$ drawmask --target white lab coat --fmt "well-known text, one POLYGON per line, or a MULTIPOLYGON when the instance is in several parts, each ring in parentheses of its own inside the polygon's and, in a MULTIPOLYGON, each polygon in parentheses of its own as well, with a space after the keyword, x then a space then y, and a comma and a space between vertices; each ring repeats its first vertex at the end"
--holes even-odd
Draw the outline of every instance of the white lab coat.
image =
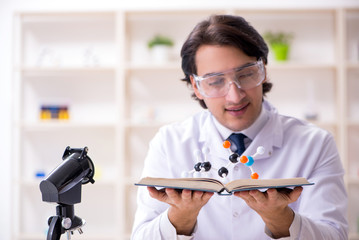
MULTIPOLYGON (((347 222, 346 218, 347 204, 347 198, 343 178, 344 173, 333 137, 327 132, 312 125, 294 118, 280 115, 276 111, 268 102, 264 101, 263 106, 269 113, 269 119, 246 150, 243 155, 254 155, 258 146, 263 146, 266 153, 256 158, 252 168, 259 173, 259 178, 280 178, 305 177, 316 185, 305 186, 299 200, 289 206, 295 211, 295 218, 290 229, 291 239, 330 240, 347 239, 347 222)), ((211 150, 209 155, 212 166, 218 169, 228 163, 228 150, 223 148, 222 144, 223 140, 214 125, 213 116, 209 111, 204 111, 197 114, 183 122, 169 125, 161 128, 150 144, 150 148, 145 161, 143 176, 176 178, 181 177, 181 173, 192 169, 197 160, 193 154, 194 150, 207 147, 211 150)), ((243 200, 234 196, 222 196, 215 194, 201 210, 198 217, 193 239, 203 240, 234 239, 271 239, 265 232, 265 226, 259 215, 247 206, 243 200)), ((177 239, 176 232, 168 219, 167 214, 168 205, 151 198, 145 187, 139 187, 137 201, 138 205, 131 239, 177 239)), ((227 181, 242 178, 250 178, 250 170, 242 164, 229 166, 229 174, 227 181)), ((215 174, 213 177, 223 180, 215 174)))

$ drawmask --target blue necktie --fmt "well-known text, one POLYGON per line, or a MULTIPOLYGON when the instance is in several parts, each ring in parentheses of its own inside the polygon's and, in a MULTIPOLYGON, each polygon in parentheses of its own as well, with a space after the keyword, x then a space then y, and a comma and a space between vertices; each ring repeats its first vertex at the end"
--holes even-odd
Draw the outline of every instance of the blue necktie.
POLYGON ((240 157, 242 154, 245 150, 244 140, 247 136, 241 133, 237 134, 234 133, 230 135, 228 139, 237 147, 237 150, 235 151, 240 157))

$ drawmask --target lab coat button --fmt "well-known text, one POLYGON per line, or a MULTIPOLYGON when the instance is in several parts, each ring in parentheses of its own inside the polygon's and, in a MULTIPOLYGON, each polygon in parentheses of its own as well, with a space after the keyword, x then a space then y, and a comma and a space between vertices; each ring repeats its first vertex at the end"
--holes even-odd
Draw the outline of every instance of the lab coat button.
POLYGON ((237 164, 234 168, 235 171, 238 171, 239 170, 239 166, 237 164))
POLYGON ((238 215, 238 212, 234 212, 233 215, 234 218, 238 217, 239 213, 238 215))

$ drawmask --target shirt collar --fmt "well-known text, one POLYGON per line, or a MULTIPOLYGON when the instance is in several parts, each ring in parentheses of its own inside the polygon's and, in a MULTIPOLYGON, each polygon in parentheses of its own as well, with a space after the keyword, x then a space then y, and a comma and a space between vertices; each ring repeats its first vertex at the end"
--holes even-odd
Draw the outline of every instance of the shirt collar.
POLYGON ((253 124, 249 127, 248 128, 238 132, 234 132, 231 130, 227 128, 217 121, 217 119, 212 115, 213 120, 216 127, 223 140, 227 139, 232 133, 242 133, 246 135, 249 139, 253 140, 257 134, 263 127, 268 120, 269 118, 266 108, 262 107, 261 110, 260 114, 253 124))

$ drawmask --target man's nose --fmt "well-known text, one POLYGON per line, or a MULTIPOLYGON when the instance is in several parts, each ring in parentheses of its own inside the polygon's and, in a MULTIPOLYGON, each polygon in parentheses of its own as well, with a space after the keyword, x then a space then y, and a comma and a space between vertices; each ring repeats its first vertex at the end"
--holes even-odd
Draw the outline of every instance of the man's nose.
POLYGON ((229 83, 229 87, 228 92, 226 96, 227 101, 235 102, 239 102, 245 95, 245 91, 240 88, 234 81, 232 81, 229 83))

